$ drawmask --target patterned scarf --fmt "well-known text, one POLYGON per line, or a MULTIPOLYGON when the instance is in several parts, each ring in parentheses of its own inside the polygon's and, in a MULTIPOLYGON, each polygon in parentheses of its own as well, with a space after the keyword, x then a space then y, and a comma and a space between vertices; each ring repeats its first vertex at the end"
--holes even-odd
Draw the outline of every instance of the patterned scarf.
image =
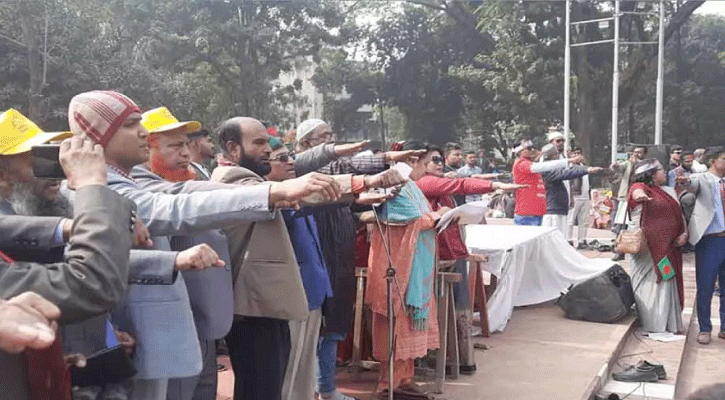
MULTIPOLYGON (((416 330, 425 330, 430 311, 429 306, 433 292, 435 252, 435 235, 433 230, 419 230, 414 253, 405 298, 406 307, 408 314, 413 320, 413 325, 416 330)), ((399 195, 388 201, 382 206, 381 220, 393 223, 408 223, 417 219, 430 212, 428 203, 423 193, 413 181, 409 181, 402 189, 399 195)))

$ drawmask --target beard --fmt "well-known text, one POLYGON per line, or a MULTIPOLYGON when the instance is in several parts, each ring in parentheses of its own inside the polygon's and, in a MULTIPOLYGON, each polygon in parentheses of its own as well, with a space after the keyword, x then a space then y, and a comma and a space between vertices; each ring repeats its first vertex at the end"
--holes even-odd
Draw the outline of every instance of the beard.
POLYGON ((25 183, 17 182, 12 184, 10 199, 8 199, 14 212, 19 215, 32 216, 53 216, 58 217, 73 218, 73 209, 69 200, 64 196, 60 194, 53 199, 48 199, 35 193, 32 186, 25 183))
POLYGON ((176 182, 182 182, 197 179, 197 174, 190 168, 181 169, 169 167, 164 160, 155 153, 153 153, 150 158, 150 162, 149 164, 151 171, 157 174, 167 181, 176 182))
POLYGON ((243 151, 239 161, 240 166, 249 170, 262 177, 266 176, 270 173, 272 168, 269 163, 262 163, 257 161, 250 157, 247 157, 243 151))

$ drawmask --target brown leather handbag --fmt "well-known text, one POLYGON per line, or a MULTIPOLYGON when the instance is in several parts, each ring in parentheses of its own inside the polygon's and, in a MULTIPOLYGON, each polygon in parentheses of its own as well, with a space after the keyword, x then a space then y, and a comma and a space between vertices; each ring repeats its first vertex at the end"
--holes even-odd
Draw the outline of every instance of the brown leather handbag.
POLYGON ((621 230, 615 241, 615 252, 627 254, 637 254, 643 251, 645 244, 645 240, 644 233, 640 227, 635 230, 630 231, 628 230, 621 230))
MULTIPOLYGON (((646 243, 646 239, 644 235, 644 231, 639 227, 634 230, 624 230, 620 231, 615 241, 615 252, 627 254, 637 254, 645 250, 646 243)), ((644 207, 643 207, 641 219, 644 217, 644 207)), ((629 215, 629 210, 626 211, 629 215)))

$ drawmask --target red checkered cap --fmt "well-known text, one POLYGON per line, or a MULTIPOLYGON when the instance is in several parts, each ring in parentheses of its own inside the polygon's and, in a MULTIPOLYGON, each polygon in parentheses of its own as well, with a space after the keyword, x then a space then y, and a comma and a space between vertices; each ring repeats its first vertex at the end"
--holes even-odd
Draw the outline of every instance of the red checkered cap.
POLYGON ((70 102, 68 115, 70 130, 75 134, 84 134, 104 147, 121 126, 131 113, 137 112, 141 113, 140 109, 133 101, 123 94, 112 91, 92 91, 76 95, 70 102))

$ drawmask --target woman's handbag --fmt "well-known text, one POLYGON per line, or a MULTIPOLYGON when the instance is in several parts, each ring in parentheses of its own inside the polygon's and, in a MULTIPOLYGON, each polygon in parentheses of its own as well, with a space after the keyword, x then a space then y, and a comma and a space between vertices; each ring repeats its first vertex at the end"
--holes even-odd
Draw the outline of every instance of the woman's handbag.
MULTIPOLYGON (((615 241, 615 253, 633 254, 637 254, 643 251, 646 245, 646 239, 644 235, 644 231, 639 227, 634 230, 624 230, 620 231, 615 241)), ((643 207, 641 219, 644 215, 644 204, 643 207)), ((627 212, 629 215, 629 210, 627 212)))
POLYGON ((615 242, 615 252, 627 254, 637 254, 643 251, 643 248, 645 244, 645 240, 644 233, 640 227, 635 230, 630 231, 628 230, 622 230, 618 235, 615 242))

